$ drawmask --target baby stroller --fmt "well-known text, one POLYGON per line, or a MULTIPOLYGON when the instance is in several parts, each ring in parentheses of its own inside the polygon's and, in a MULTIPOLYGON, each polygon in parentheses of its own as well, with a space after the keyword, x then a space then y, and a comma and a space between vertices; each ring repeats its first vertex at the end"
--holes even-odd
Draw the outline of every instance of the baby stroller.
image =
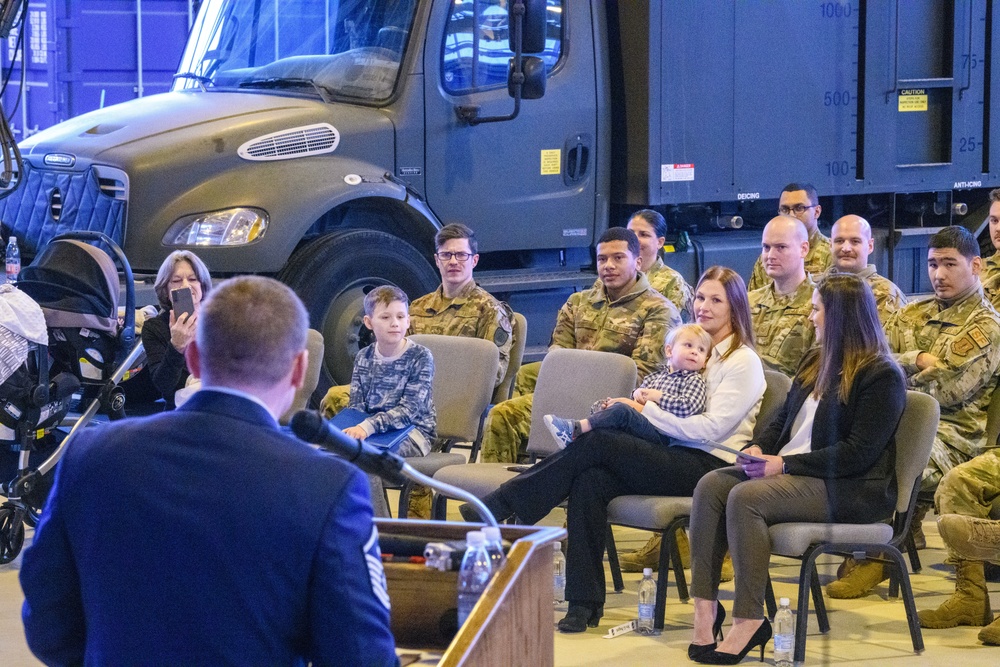
POLYGON ((106 235, 95 232, 77 232, 56 236, 21 274, 17 287, 41 306, 48 334, 48 348, 37 346, 34 362, 25 367, 21 383, 29 389, 29 409, 20 408, 7 415, 10 425, 3 425, 17 437, 5 442, 0 429, 0 443, 19 453, 16 477, 1 487, 8 500, 0 508, 0 564, 14 560, 23 545, 24 523, 35 525, 51 483, 49 474, 76 433, 101 412, 113 420, 124 417, 124 395, 118 384, 140 369, 144 351, 135 338, 134 283, 131 268, 121 249, 106 235), (116 260, 124 275, 126 300, 124 321, 118 321, 119 279, 116 260), (74 395, 79 389, 81 414, 74 421, 64 422, 74 395), (31 459, 31 452, 49 454, 36 466, 31 459), (111 254, 86 241, 93 241, 109 249, 111 254), (54 428, 72 426, 67 434, 54 428))

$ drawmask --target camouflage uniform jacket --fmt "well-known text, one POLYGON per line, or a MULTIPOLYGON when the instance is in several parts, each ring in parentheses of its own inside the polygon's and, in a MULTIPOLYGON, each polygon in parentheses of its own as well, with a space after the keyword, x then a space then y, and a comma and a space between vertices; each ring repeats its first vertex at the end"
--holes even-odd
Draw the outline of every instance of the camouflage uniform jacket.
POLYGON ((933 297, 913 302, 894 315, 886 325, 888 342, 907 376, 907 387, 932 395, 940 404, 942 410, 937 435, 941 441, 971 458, 981 453, 986 444, 984 440, 987 408, 996 385, 996 374, 1000 364, 1000 316, 985 298, 981 289, 977 288, 973 294, 947 307, 933 297), (938 357, 938 366, 919 371, 915 360, 921 351, 938 357))
MULTIPOLYGON (((821 275, 833 265, 833 261, 830 240, 818 230, 809 237, 810 248, 805 260, 805 270, 808 275, 821 275)), ((749 283, 747 287, 748 291, 754 291, 772 283, 765 271, 760 256, 757 257, 749 283)))
POLYGON ((581 349, 612 352, 630 356, 636 363, 640 380, 657 369, 663 360, 664 335, 671 328, 682 323, 676 307, 663 296, 651 288, 645 274, 640 272, 636 283, 629 292, 615 301, 610 301, 603 284, 598 284, 590 289, 572 294, 559 311, 549 348, 581 349))
POLYGON ((415 428, 408 437, 425 455, 429 450, 436 431, 436 413, 432 398, 432 384, 434 372, 434 362, 430 349, 407 340, 407 348, 397 357, 388 360, 377 354, 375 342, 358 352, 351 378, 349 407, 371 415, 359 424, 369 435, 404 428, 412 424, 415 428))
POLYGON ((781 295, 776 292, 773 282, 765 287, 750 292, 749 301, 752 323, 756 339, 756 350, 767 367, 793 377, 806 351, 814 344, 815 330, 808 318, 812 308, 813 283, 808 277, 791 295, 781 295))
POLYGON ((512 343, 512 311, 506 303, 498 300, 485 290, 472 281, 456 296, 449 299, 444 296, 442 286, 433 292, 414 300, 410 305, 410 334, 435 334, 479 338, 494 342, 499 350, 499 367, 495 384, 499 384, 505 375, 509 362, 512 343))
POLYGON ((908 302, 907 298, 900 288, 891 281, 877 273, 875 265, 870 264, 858 274, 851 274, 839 271, 835 266, 820 276, 813 276, 814 281, 818 282, 827 276, 839 274, 856 275, 866 281, 872 290, 876 304, 880 321, 884 326, 892 314, 902 309, 908 302))
POLYGON ((1000 308, 1000 252, 999 252, 983 260, 983 267, 980 276, 986 298, 990 301, 994 308, 1000 308))

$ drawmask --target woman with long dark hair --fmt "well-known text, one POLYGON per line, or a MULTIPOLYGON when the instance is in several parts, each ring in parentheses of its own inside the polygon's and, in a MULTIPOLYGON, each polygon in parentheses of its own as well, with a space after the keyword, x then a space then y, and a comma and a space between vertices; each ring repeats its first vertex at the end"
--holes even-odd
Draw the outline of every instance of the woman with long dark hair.
POLYGON ((482 499, 499 521, 515 516, 527 523, 535 523, 568 498, 567 526, 569 537, 567 560, 566 598, 569 603, 567 616, 558 623, 562 632, 580 632, 599 624, 605 598, 604 555, 608 503, 617 496, 634 494, 690 496, 703 474, 733 463, 735 456, 711 445, 720 442, 739 450, 749 442, 765 386, 762 363, 752 348, 753 336, 745 286, 741 277, 729 268, 711 267, 699 281, 694 302, 696 321, 712 337, 714 346, 706 367, 707 407, 701 414, 680 418, 659 408, 652 400, 636 407, 664 436, 657 442, 614 430, 592 431, 575 438, 571 444, 482 499))
POLYGON ((694 636, 688 655, 699 664, 736 664, 755 646, 763 651, 772 631, 763 609, 770 550, 768 526, 786 522, 873 522, 891 516, 896 497, 894 433, 905 405, 905 378, 889 352, 871 290, 864 281, 852 275, 834 275, 824 280, 814 291, 811 319, 820 345, 803 359, 782 409, 762 435, 743 451, 763 460, 742 462, 704 475, 696 487, 690 530, 692 554, 692 595, 695 600, 694 636), (727 549, 731 553, 736 577, 732 628, 722 644, 715 644, 725 613, 717 599, 720 568, 727 549))

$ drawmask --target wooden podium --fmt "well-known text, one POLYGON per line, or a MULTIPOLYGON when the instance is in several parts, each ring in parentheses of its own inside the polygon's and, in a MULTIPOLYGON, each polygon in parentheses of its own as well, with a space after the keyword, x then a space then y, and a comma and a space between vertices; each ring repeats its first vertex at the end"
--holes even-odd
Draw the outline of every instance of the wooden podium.
MULTIPOLYGON (((505 566, 496 574, 466 622, 453 638, 448 636, 441 619, 454 619, 453 610, 457 608, 457 572, 442 572, 420 565, 404 563, 385 563, 385 570, 392 607, 391 617, 392 629, 399 647, 417 650, 444 651, 440 666, 552 665, 554 660, 552 545, 566 536, 566 530, 554 527, 502 526, 501 533, 504 539, 512 543, 505 566)), ((424 521, 380 519, 376 521, 381 536, 393 535, 426 538, 430 541, 446 541, 464 540, 467 531, 475 529, 478 524, 424 521)))

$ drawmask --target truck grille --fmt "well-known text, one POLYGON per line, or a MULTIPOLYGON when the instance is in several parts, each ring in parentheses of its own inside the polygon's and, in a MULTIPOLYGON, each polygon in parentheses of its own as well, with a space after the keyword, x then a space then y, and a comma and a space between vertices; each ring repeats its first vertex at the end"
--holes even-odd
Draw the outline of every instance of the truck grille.
POLYGON ((89 230, 104 232, 119 245, 123 242, 127 202, 124 196, 111 194, 100 181, 114 181, 126 178, 120 170, 102 169, 100 176, 96 167, 77 172, 37 168, 25 162, 21 181, 16 189, 0 201, 0 222, 22 242, 22 252, 31 257, 55 236, 66 231, 89 230))
POLYGON ((256 138, 243 144, 238 150, 238 155, 244 159, 252 161, 262 161, 281 160, 323 154, 333 152, 339 144, 339 132, 331 125, 323 123, 276 132, 256 138))

